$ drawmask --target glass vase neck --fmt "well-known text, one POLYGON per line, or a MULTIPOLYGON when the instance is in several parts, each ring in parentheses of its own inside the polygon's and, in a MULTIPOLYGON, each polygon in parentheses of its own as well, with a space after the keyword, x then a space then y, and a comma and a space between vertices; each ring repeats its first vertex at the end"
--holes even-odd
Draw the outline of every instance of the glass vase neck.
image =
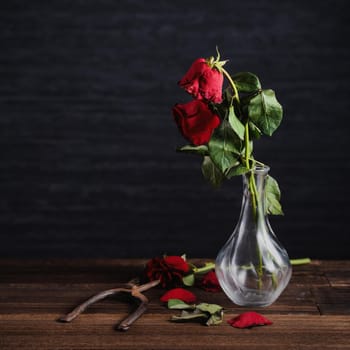
POLYGON ((253 217, 257 221, 266 218, 265 201, 265 189, 266 179, 268 175, 270 168, 267 166, 255 166, 253 169, 242 176, 243 180, 243 194, 241 212, 241 217, 244 214, 253 217))

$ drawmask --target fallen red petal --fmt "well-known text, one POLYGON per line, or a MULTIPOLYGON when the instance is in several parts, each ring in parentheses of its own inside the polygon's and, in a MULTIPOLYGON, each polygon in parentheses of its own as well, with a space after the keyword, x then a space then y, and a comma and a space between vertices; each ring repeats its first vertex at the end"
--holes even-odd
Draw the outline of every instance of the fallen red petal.
POLYGON ((201 286, 205 291, 212 292, 220 292, 221 290, 221 288, 215 272, 214 271, 210 271, 204 276, 201 282, 201 286))
POLYGON ((270 320, 260 314, 259 314, 255 312, 246 312, 241 314, 234 318, 227 321, 232 327, 241 328, 248 328, 256 326, 269 325, 273 324, 270 320))
POLYGON ((195 303, 197 299, 197 297, 191 292, 182 288, 176 288, 166 292, 160 299, 162 302, 166 302, 171 299, 179 299, 187 303, 195 303))

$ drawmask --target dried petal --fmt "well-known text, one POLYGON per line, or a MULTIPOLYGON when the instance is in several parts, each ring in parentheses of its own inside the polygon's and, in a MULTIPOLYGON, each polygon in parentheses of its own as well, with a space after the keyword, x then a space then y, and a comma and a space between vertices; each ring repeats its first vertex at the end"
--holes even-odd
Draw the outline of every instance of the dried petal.
POLYGON ((183 301, 187 303, 195 303, 197 299, 197 297, 191 292, 182 288, 176 288, 171 290, 170 290, 163 295, 160 299, 162 302, 166 302, 171 299, 178 299, 183 301))
POLYGON ((246 312, 241 314, 234 318, 227 321, 232 327, 241 328, 248 328, 256 326, 269 325, 273 324, 272 323, 271 321, 260 314, 259 314, 255 312, 246 312))
POLYGON ((220 292, 221 290, 221 288, 215 272, 214 271, 210 271, 204 276, 201 282, 201 286, 205 291, 212 292, 220 292))

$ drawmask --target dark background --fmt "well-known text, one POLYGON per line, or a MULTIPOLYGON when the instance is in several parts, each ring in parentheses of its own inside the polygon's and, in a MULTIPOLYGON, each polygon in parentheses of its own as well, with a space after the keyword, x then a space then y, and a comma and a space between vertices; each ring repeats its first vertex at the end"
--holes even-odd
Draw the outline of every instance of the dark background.
POLYGON ((271 174, 280 182, 285 217, 271 217, 271 224, 291 257, 332 258, 349 258, 349 129, 349 28, 348 1, 279 1, 134 1, 130 0, 28 1, 1 1, 0 8, 0 243, 0 257, 149 257, 157 255, 186 253, 190 257, 214 257, 231 233, 238 218, 242 193, 241 178, 228 182, 219 190, 214 190, 202 178, 199 157, 175 153, 176 147, 186 144, 171 117, 172 104, 191 100, 176 84, 195 58, 214 55, 217 44, 224 59, 231 59, 226 67, 230 72, 251 71, 258 75, 264 87, 274 89, 284 109, 284 121, 272 138, 260 139, 255 145, 256 157, 271 166, 271 174))

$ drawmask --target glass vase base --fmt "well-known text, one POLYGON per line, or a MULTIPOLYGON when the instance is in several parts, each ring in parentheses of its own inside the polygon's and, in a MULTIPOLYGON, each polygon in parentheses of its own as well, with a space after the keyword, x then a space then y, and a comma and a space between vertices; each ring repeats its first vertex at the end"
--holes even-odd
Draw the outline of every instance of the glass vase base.
POLYGON ((226 290, 226 292, 224 289, 226 295, 233 301, 233 303, 240 306, 251 307, 265 307, 270 305, 275 301, 273 300, 269 300, 270 293, 262 291, 260 292, 256 290, 245 290, 234 292, 226 290))

